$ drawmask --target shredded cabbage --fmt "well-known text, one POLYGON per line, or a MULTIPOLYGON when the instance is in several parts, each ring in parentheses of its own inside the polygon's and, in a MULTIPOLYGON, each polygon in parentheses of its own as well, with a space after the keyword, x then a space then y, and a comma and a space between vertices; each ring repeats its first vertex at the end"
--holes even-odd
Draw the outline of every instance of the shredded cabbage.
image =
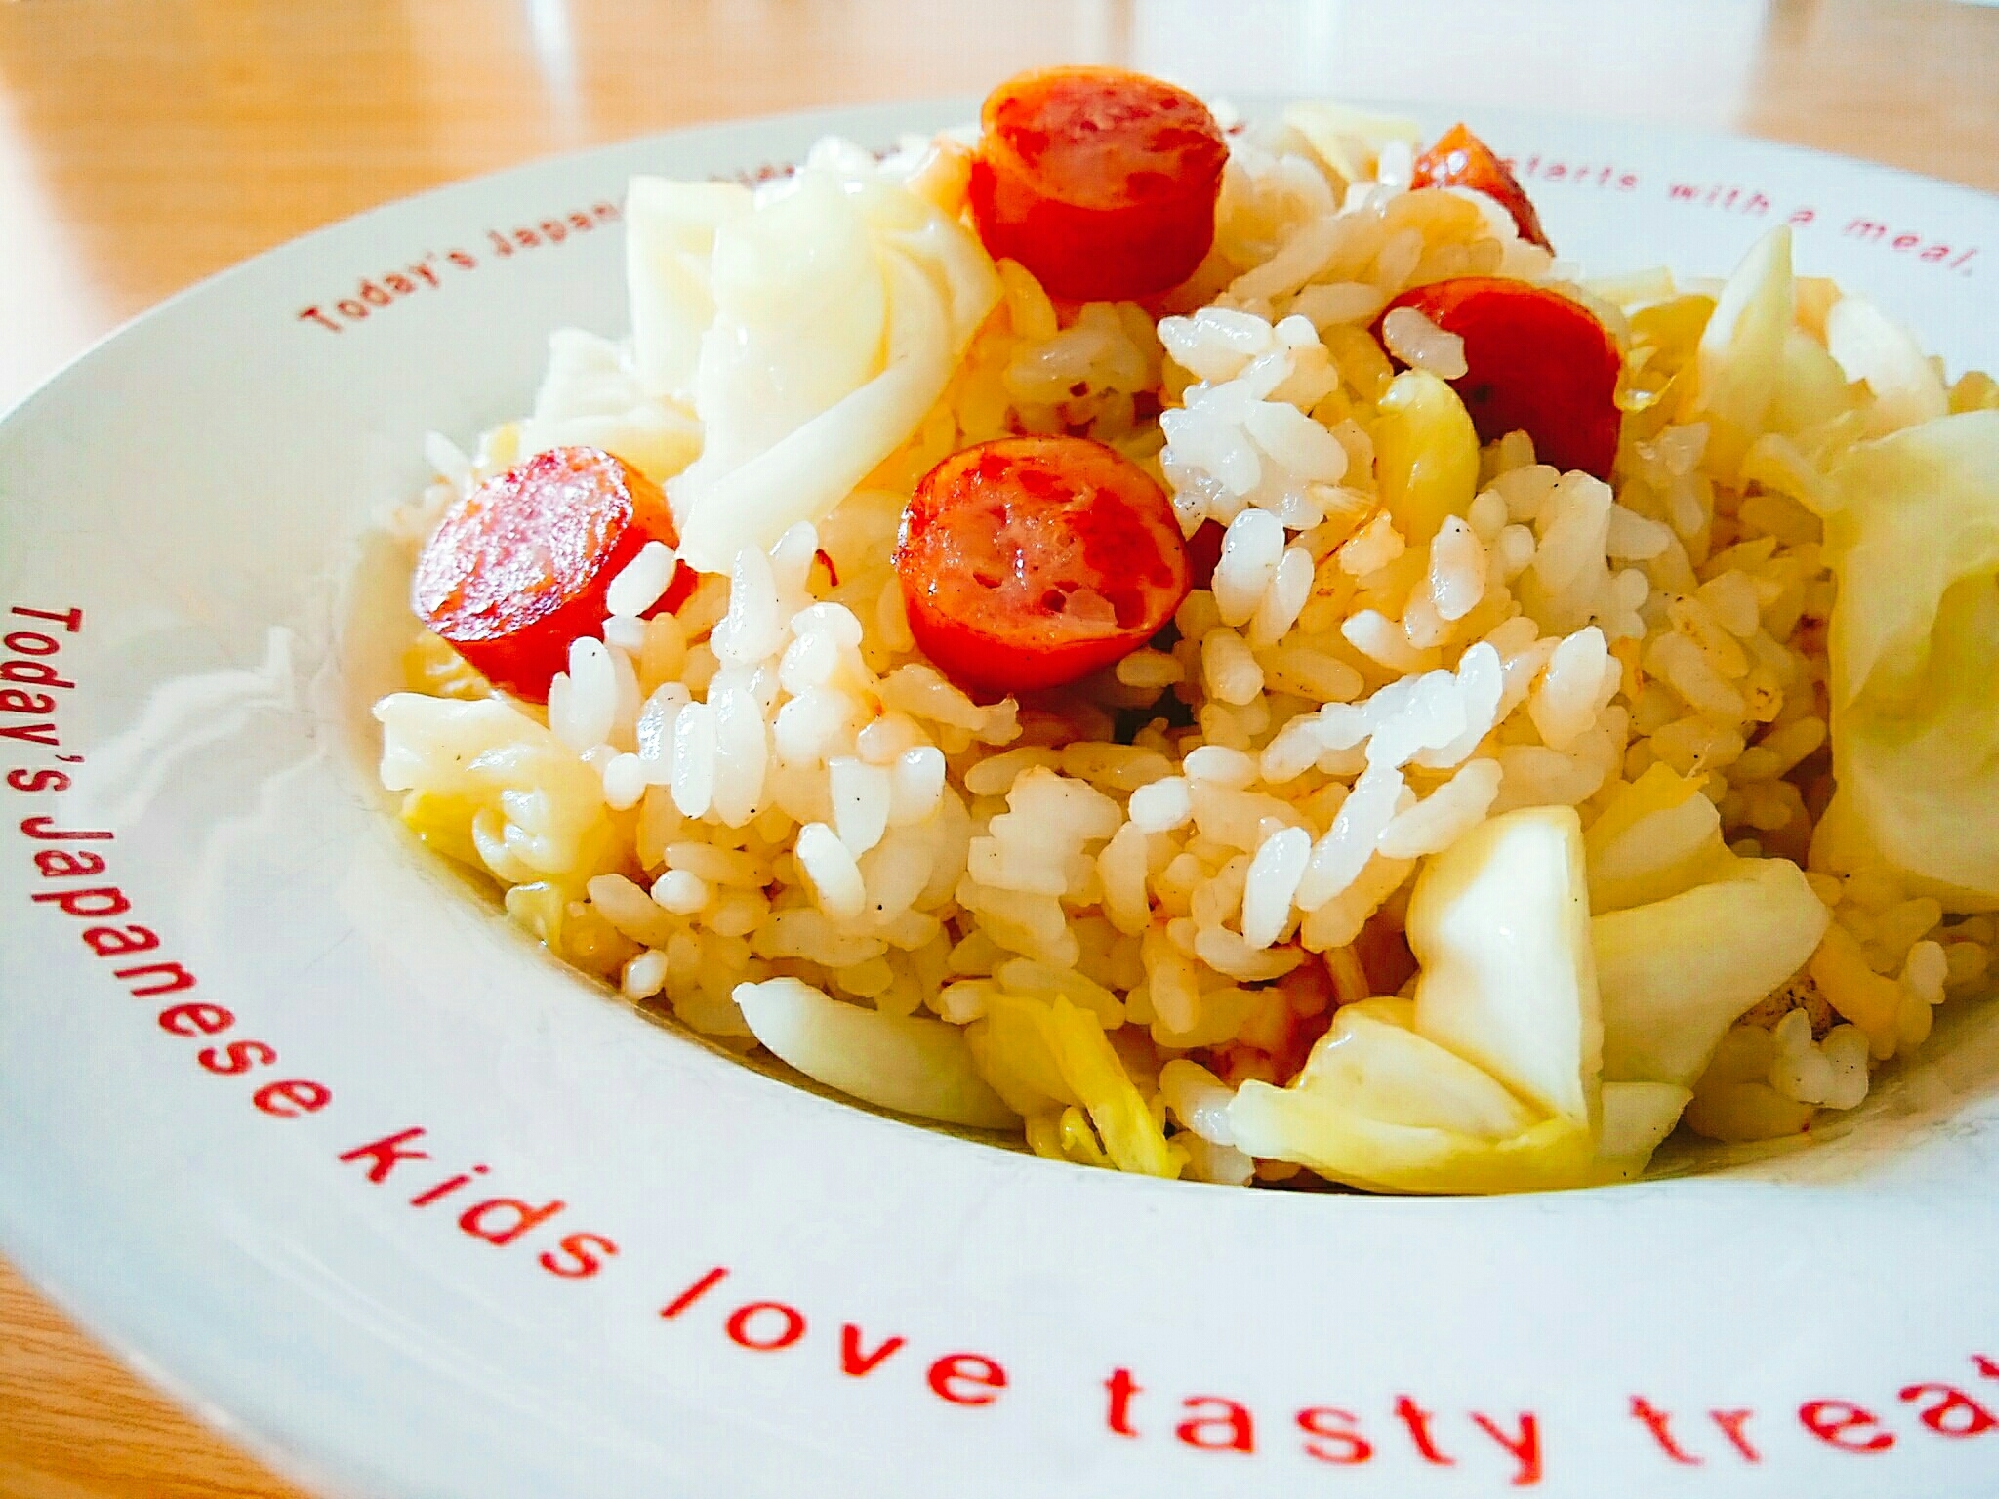
POLYGON ((669 401, 647 395, 629 368, 620 346, 581 330, 563 329, 551 335, 549 368, 538 392, 533 415, 519 428, 517 461, 551 449, 575 445, 595 447, 614 453, 659 484, 687 466, 700 453, 701 430, 691 414, 669 401))
POLYGON ((1177 1177, 1186 1161, 1185 1150, 1166 1141, 1161 1124, 1131 1079, 1096 1014, 1061 996, 1049 1001, 997 991, 987 996, 987 1015, 967 1029, 966 1038, 979 1071, 1011 1108, 1030 1119, 1052 1120, 1066 1108, 1084 1109, 1110 1163, 1122 1170, 1169 1178, 1177 1177))
POLYGON ((631 181, 627 203, 627 277, 632 325, 634 374, 647 393, 692 403, 697 362, 702 341, 715 318, 710 269, 717 229, 725 222, 751 213, 754 196, 748 188, 736 183, 683 183, 637 176, 631 181))
POLYGON ((774 189, 710 192, 695 185, 655 183, 635 195, 628 264, 634 307, 634 370, 647 391, 686 394, 703 426, 702 454, 667 486, 681 532, 681 558, 701 571, 727 573, 742 546, 770 547, 795 522, 819 522, 916 429, 943 392, 960 357, 1000 294, 997 273, 975 235, 917 194, 841 157, 814 157, 814 163, 774 189))

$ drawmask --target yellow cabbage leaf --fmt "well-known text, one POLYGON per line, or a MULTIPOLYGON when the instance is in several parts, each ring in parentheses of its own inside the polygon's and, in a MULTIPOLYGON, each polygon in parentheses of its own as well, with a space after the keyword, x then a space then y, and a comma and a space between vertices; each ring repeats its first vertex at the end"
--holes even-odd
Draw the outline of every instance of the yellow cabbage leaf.
POLYGON ((1375 1191, 1483 1194, 1552 1189, 1586 1184, 1595 1177, 1595 1143, 1588 1125, 1532 1110, 1482 1070, 1410 1029, 1414 1009, 1407 1001, 1375 999, 1343 1007, 1298 1077, 1283 1089, 1254 1080, 1243 1084, 1229 1108, 1229 1125, 1238 1147, 1253 1156, 1299 1162, 1335 1181, 1375 1191))
POLYGON ((1999 410, 1948 416, 1855 446, 1830 475, 1837 503, 1826 521, 1826 555, 1840 586, 1830 632, 1830 713, 1836 793, 1814 836, 1813 864, 1839 871, 1883 862, 1955 911, 1999 910, 1999 410))
POLYGON ((986 1016, 966 1029, 966 1040, 979 1072, 1010 1108, 1032 1120, 1049 1118, 1068 1106, 1085 1109, 1110 1159, 1118 1169, 1169 1178, 1177 1177, 1185 1161, 1184 1151, 1166 1142, 1160 1122, 1131 1080, 1096 1015, 1061 996, 1049 1001, 994 990, 986 996, 986 1016))
POLYGON ((1940 418, 1949 412, 1948 396, 1940 376, 1911 333, 1873 304, 1858 296, 1845 296, 1830 308, 1825 325, 1827 349, 1849 380, 1864 381, 1874 398, 1867 411, 1868 434, 1876 436, 1940 418))
POLYGON ((1674 1129, 1692 1097, 1690 1088, 1667 1083, 1625 1081, 1604 1083, 1602 1090, 1602 1129, 1597 1151, 1597 1166, 1604 1180, 1629 1181, 1641 1175, 1653 1152, 1674 1129))
POLYGON ((1598 915, 1664 899, 1726 872, 1735 861, 1724 844, 1718 808, 1700 792, 1701 776, 1681 777, 1662 762, 1655 762, 1635 782, 1623 783, 1585 834, 1591 912, 1598 915))
POLYGON ((1284 111, 1283 122, 1304 138, 1319 159, 1349 183, 1373 180, 1381 146, 1391 141, 1402 141, 1414 149, 1420 138, 1419 126, 1411 119, 1363 111, 1336 103, 1315 101, 1293 104, 1284 111))
POLYGON ((1727 1028, 1807 962, 1831 919, 1801 871, 1787 860, 1735 860, 1728 874, 1648 904, 1595 916, 1591 924, 1604 1027, 1604 1076, 1609 1079, 1690 1085, 1703 1072, 1727 1028))

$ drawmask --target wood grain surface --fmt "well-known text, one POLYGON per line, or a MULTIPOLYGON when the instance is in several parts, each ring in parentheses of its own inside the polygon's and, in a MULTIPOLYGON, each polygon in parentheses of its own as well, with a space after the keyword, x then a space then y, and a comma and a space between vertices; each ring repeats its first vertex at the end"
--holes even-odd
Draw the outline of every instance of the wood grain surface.
MULTIPOLYGON (((1026 0, 969 5, 943 0, 269 0, 0 0, 0 410, 127 317, 196 279, 320 225, 423 188, 540 156, 681 125, 821 105, 982 93, 1010 71, 1058 61, 1112 61, 1171 74, 1206 90, 1449 101, 1475 120, 1478 105, 1511 105, 1636 118, 1802 143, 1992 190, 1999 189, 1999 8, 1908 0, 1526 0, 1026 0)), ((42 1499, 224 1495, 274 1499, 300 1493, 150 1390, 0 1262, 0 1496, 42 1499)))

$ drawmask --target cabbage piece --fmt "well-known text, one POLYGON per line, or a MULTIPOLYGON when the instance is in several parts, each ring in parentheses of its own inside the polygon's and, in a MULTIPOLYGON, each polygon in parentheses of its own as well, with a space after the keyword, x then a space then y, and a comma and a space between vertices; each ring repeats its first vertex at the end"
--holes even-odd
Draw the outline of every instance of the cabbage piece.
POLYGON ((1655 762, 1634 782, 1623 784, 1585 834, 1590 906, 1596 915, 1662 900, 1726 872, 1735 862, 1723 841, 1719 811, 1700 791, 1702 777, 1681 777, 1662 762, 1655 762))
POLYGON ((1524 1132, 1543 1117, 1480 1068, 1415 1032, 1415 1002, 1398 998, 1375 998, 1341 1006, 1327 1035, 1315 1048, 1309 1064, 1313 1087, 1339 1095, 1343 1104, 1368 1117, 1413 1127, 1440 1129, 1496 1141, 1524 1132))
POLYGON ((1956 912, 1999 910, 1999 411, 1947 416, 1855 447, 1830 475, 1838 503, 1826 521, 1826 553, 1840 586, 1830 632, 1830 724, 1837 791, 1814 835, 1813 864, 1839 871, 1885 862, 1956 912))
POLYGON ((1605 1082, 1602 1091, 1602 1128, 1597 1150, 1597 1163, 1606 1180, 1630 1181, 1641 1175, 1653 1152, 1673 1130, 1692 1097, 1691 1089, 1671 1083, 1627 1082, 1605 1082))
POLYGON ((1594 1118, 1603 1033, 1592 946, 1583 841, 1578 816, 1566 806, 1523 808, 1483 822, 1433 859, 1417 878, 1408 906, 1406 936, 1420 966, 1415 992, 1415 1030, 1489 1072, 1514 1093, 1590 1131, 1594 1118))
POLYGON ((1370 1000, 1343 1007, 1298 1076, 1285 1088, 1253 1080, 1243 1083, 1227 1112, 1236 1147, 1254 1157, 1298 1162, 1333 1180, 1376 1191, 1483 1194, 1580 1186, 1592 1178, 1594 1145, 1588 1126, 1532 1110, 1484 1072, 1443 1047, 1409 1030, 1414 1008, 1404 1001, 1370 1000))
POLYGON ((1420 140, 1420 127, 1409 118, 1373 113, 1330 102, 1316 101, 1292 104, 1283 113, 1283 122, 1302 136, 1322 162, 1348 183, 1373 181, 1381 147, 1391 141, 1403 141, 1413 149, 1420 140))
POLYGON ((1845 296, 1828 311, 1825 324, 1827 349, 1849 380, 1865 381, 1875 399, 1867 411, 1868 434, 1876 436, 1940 418, 1949 413, 1948 397, 1939 374, 1908 331, 1863 297, 1845 296))
POLYGON ((399 691, 381 698, 372 711, 383 726, 383 753, 379 771, 385 789, 406 793, 401 813, 405 823, 440 851, 515 884, 547 875, 575 879, 595 872, 608 856, 612 830, 598 774, 537 721, 498 697, 464 702, 399 691))
POLYGON ((1719 475, 1732 476, 1749 446, 1765 427, 1773 395, 1781 384, 1786 340, 1795 323, 1790 228, 1779 225, 1758 241, 1730 275, 1701 336, 1694 360, 1694 378, 1682 405, 1680 421, 1709 423, 1708 462, 1719 475))
POLYGON ((696 408, 705 428, 703 455, 668 487, 682 535, 681 558, 702 571, 727 573, 742 546, 768 548, 797 521, 818 522, 915 430, 942 394, 961 355, 999 295, 998 277, 975 235, 906 188, 882 181, 846 181, 829 170, 813 169, 782 191, 757 196, 753 213, 725 221, 715 233, 711 279, 716 321, 703 338, 696 374, 696 408))
POLYGON ((826 173, 800 173, 793 190, 723 223, 715 231, 710 277, 716 319, 702 339, 695 375, 695 405, 706 429, 701 471, 733 470, 873 378, 881 369, 888 294, 872 234, 853 197, 826 173))
POLYGON ((1591 923, 1597 978, 1602 997, 1604 1077, 1611 1080, 1662 1082, 1688 1087, 1702 1074, 1727 1028, 1810 959, 1831 918, 1801 871, 1787 860, 1737 860, 1729 874, 1650 904, 1597 916, 1591 923))
POLYGON ((549 367, 537 395, 533 415, 519 427, 516 462, 552 448, 578 445, 594 447, 613 453, 659 484, 687 466, 701 451, 701 430, 692 415, 667 401, 649 396, 628 368, 618 345, 580 330, 564 329, 551 335, 549 367))
POLYGON ((909 435, 947 382, 953 361, 941 299, 932 283, 905 257, 890 251, 885 257, 892 299, 889 360, 883 372, 743 465, 719 474, 698 462, 669 489, 682 533, 681 558, 702 571, 727 572, 743 546, 770 547, 794 523, 819 521, 909 435))
POLYGON ((632 323, 633 373, 647 394, 693 402, 697 362, 703 337, 716 319, 710 285, 710 267, 717 230, 723 223, 752 212, 753 193, 737 183, 684 183, 634 176, 628 192, 626 217, 627 281, 632 323))
POLYGON ((1062 996, 1049 1001, 995 991, 987 996, 986 1016, 969 1027, 964 1035, 978 1070, 1010 1107, 1029 1117, 1046 1116, 1068 1105, 1085 1109, 1110 1160, 1119 1170, 1175 1178, 1185 1162, 1185 1151, 1169 1144, 1142 1094, 1132 1082, 1096 1015, 1062 996))
MULTIPOLYGON (((1253 1156, 1300 1162, 1335 1180, 1380 1191, 1483 1193, 1549 1189, 1636 1177, 1687 1104, 1690 1078, 1645 1075, 1602 1084, 1610 1002, 1598 998, 1602 923, 1611 921, 1610 961, 1625 963, 1627 934, 1684 936, 1673 920, 1695 892, 1590 923, 1581 828, 1572 808, 1519 810, 1485 822, 1431 861, 1412 892, 1407 918, 1410 944, 1421 964, 1414 1001, 1371 999, 1343 1007, 1299 1075, 1285 1088, 1247 1081, 1229 1108, 1236 1146, 1253 1156)), ((1629 832, 1698 798, 1695 784, 1654 778, 1615 817, 1610 833, 1629 832)), ((1785 865, 1818 917, 1796 954, 1778 937, 1782 968, 1726 1014, 1722 1027, 1803 962, 1826 915, 1794 866, 1785 865)), ((1704 997, 1711 969, 1665 996, 1669 1030, 1686 1017, 1683 990, 1704 997)), ((1636 979, 1614 974, 1621 993, 1636 992, 1649 964, 1674 966, 1678 951, 1669 945, 1644 955, 1636 979)), ((1751 926, 1764 921, 1768 907, 1751 902, 1751 926)), ((1720 1031, 1697 1042, 1704 1062, 1720 1031)), ((1707 858, 1706 831, 1687 842, 1707 858)))
POLYGON ((795 1069, 830 1087, 883 1108, 926 1119, 979 1128, 1008 1128, 1018 1123, 1018 1117, 977 1073, 962 1029, 939 1020, 897 1016, 838 1001, 797 979, 780 978, 736 986, 733 996, 757 1040, 795 1069))
POLYGON ((1811 334, 1794 327, 1786 334, 1783 346, 1781 376, 1766 417, 1770 428, 1782 433, 1795 434, 1818 429, 1855 408, 1856 395, 1842 366, 1811 334))

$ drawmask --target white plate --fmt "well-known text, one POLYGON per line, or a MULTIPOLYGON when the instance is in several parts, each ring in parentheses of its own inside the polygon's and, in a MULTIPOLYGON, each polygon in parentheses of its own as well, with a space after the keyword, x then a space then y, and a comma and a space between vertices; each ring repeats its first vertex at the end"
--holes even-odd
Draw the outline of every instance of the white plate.
MULTIPOLYGON (((791 159, 827 129, 877 145, 972 113, 934 104, 795 118, 675 135, 536 165, 389 207, 264 256, 157 309, 72 366, 0 424, 0 658, 53 666, 55 710, 0 715, 0 1246, 97 1333, 284 1469, 335 1492, 376 1495, 1036 1495, 1469 1492, 1970 1495, 1994 1488, 1999 1358, 1999 1011, 1970 1007, 1835 1140, 1719 1173, 1567 1195, 1464 1202, 1237 1192, 1092 1172, 956 1142, 783 1086, 645 1021, 548 959, 408 840, 372 788, 369 701, 391 670, 342 595, 369 517, 422 484, 426 429, 464 436, 526 408, 555 325, 623 330, 621 189, 634 170, 697 177, 791 159), (229 1011, 225 1034, 188 1039, 161 1029, 162 1009, 194 1000, 229 1011), (141 923, 158 951, 99 959, 83 932, 141 923), (468 1234, 461 1214, 499 1197, 474 1223, 496 1236, 527 1209, 565 1204, 503 1247, 468 1234), (145 963, 182 964, 194 989, 136 999, 145 963), (102 875, 44 876, 34 859, 51 851, 102 856, 102 875), (427 1161, 353 1154, 413 1128, 427 1161), (727 1272, 671 1318, 661 1311, 719 1269, 727 1272), (461 1171, 475 1180, 425 1206, 414 1202, 461 1171)), ((1900 174, 1773 146, 1483 110, 1472 124, 1514 154, 1557 244, 1595 272, 1658 263, 1723 274, 1763 226, 1800 215, 1799 264, 1870 292, 1958 368, 1999 362, 1990 310, 1999 246, 1995 200, 1900 174)))

